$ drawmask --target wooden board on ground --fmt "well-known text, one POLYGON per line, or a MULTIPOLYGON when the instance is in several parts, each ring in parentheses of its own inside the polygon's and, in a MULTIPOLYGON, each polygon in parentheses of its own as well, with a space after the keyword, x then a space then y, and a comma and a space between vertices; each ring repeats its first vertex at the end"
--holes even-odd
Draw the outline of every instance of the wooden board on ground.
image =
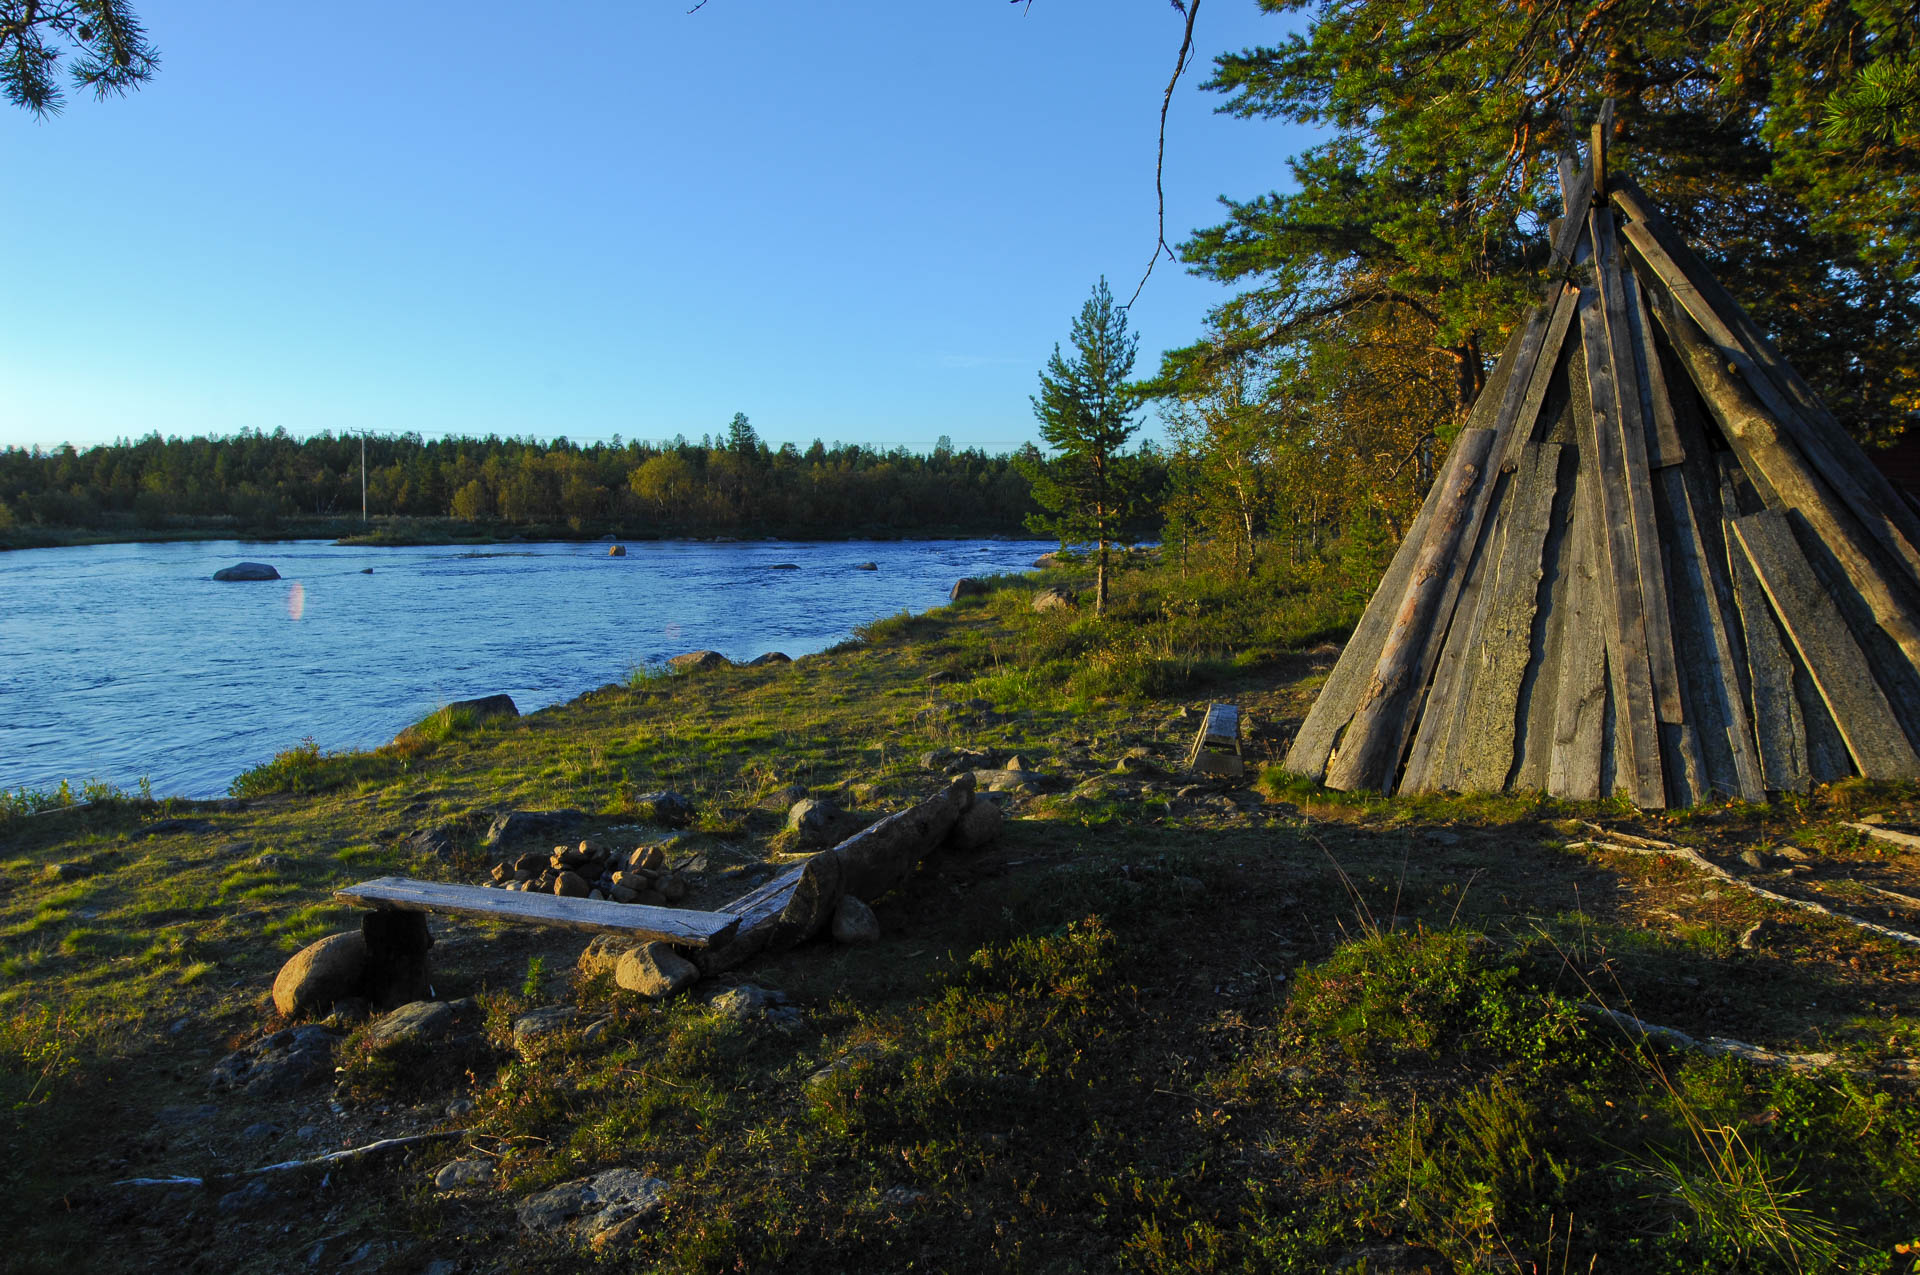
POLYGON ((383 877, 339 890, 334 897, 341 902, 368 908, 470 916, 505 922, 540 925, 630 936, 699 949, 727 940, 741 919, 732 915, 423 881, 399 877, 383 877))
POLYGON ((1804 557, 1786 513, 1767 511, 1732 520, 1735 534, 1760 583, 1799 654, 1862 776, 1872 779, 1907 779, 1920 777, 1920 763, 1857 642, 1804 557))

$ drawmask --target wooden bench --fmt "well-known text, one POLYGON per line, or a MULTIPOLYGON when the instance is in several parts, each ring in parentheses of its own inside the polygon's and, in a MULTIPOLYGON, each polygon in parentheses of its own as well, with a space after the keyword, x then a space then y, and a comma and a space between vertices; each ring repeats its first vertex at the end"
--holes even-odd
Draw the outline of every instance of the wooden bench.
POLYGON ((1193 773, 1239 777, 1245 773, 1240 744, 1240 717, 1237 705, 1214 703, 1209 705, 1186 761, 1186 768, 1193 773))
POLYGON ((414 880, 401 877, 383 877, 339 890, 334 896, 337 901, 375 910, 456 915, 630 936, 638 940, 657 940, 682 948, 704 949, 730 940, 742 919, 738 915, 669 908, 414 880))

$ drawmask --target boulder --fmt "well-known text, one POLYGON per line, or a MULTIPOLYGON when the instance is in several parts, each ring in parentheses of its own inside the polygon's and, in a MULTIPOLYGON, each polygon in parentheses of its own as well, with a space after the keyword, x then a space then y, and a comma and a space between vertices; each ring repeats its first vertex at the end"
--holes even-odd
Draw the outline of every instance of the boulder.
POLYGON ((272 995, 276 1009, 288 1018, 316 1012, 324 1013, 337 1000, 357 993, 367 973, 368 949, 364 935, 359 930, 328 936, 300 950, 282 966, 274 981, 272 995))
POLYGON ((776 563, 769 566, 769 570, 783 571, 798 570, 799 568, 798 564, 792 563, 776 563))
POLYGON ((609 547, 608 552, 608 557, 623 557, 627 556, 627 551, 624 545, 620 544, 614 544, 609 547))
POLYGON ((627 1168, 615 1168, 591 1177, 574 1180, 535 1194, 522 1203, 516 1213, 523 1227, 536 1232, 553 1232, 581 1218, 591 1219, 582 1228, 597 1233, 634 1217, 652 1215, 662 1207, 668 1190, 668 1183, 627 1168))
POLYGON ((835 845, 861 828, 866 821, 859 816, 845 810, 829 798, 803 798, 789 809, 786 828, 797 834, 801 847, 825 847, 835 845))
POLYGON ((1025 770, 981 769, 972 772, 976 790, 982 792, 1034 793, 1040 790, 1040 777, 1034 772, 1025 770))
POLYGON ((667 999, 692 985, 700 977, 697 968, 665 943, 653 942, 631 948, 619 957, 614 970, 614 980, 621 988, 651 999, 667 999))
POLYGON ((985 596, 990 591, 985 582, 975 578, 965 577, 956 581, 950 592, 950 601, 957 602, 964 598, 976 596, 985 596))
POLYGON ((779 651, 770 651, 756 657, 747 663, 749 667, 761 667, 775 665, 792 664, 791 657, 779 651))
POLYGON ((215 581, 232 582, 257 581, 268 581, 280 579, 280 575, 274 567, 268 564, 253 562, 242 562, 235 565, 217 570, 212 577, 215 581))
POLYGON ((572 871, 562 871, 558 876, 553 887, 553 894, 561 897, 586 898, 592 888, 584 878, 572 871))
POLYGON ((494 1175, 493 1161, 480 1157, 451 1161, 440 1168, 433 1176, 433 1184, 436 1190, 447 1192, 466 1186, 483 1184, 491 1181, 494 1175))
POLYGON ((523 1044, 565 1029, 571 1025, 578 1013, 573 1006, 561 1004, 539 1008, 523 1013, 513 1021, 512 1030, 516 1044, 523 1044))
POLYGON ((446 1002, 420 1000, 401 1006, 374 1023, 368 1032, 368 1040, 377 1047, 425 1043, 443 1038, 451 1033, 457 1020, 457 1012, 446 1002))
POLYGON ((1074 609, 1075 602, 1072 596, 1064 590, 1056 587, 1051 587, 1038 592, 1033 598, 1032 609, 1037 612, 1074 609))
POLYGON ((684 826, 691 819, 692 807, 687 798, 671 790, 663 790, 641 794, 634 800, 639 817, 645 821, 670 827, 684 826))
POLYGON ((864 562, 855 565, 854 570, 873 572, 879 569, 876 562, 864 562))
POLYGON ((967 810, 958 819, 950 836, 955 850, 970 851, 980 849, 995 840, 1000 833, 1005 817, 1000 807, 995 801, 977 796, 967 810))
POLYGON ((240 1091, 256 1097, 280 1097, 331 1077, 333 1070, 333 1051, 340 1037, 320 1025, 308 1025, 279 1031, 229 1055, 216 1064, 209 1075, 209 1087, 218 1091, 240 1091))
POLYGON ((731 667, 733 662, 719 652, 710 649, 685 653, 671 657, 668 661, 669 667, 676 671, 683 672, 705 671, 731 667))
POLYGON ((764 1015, 785 1004, 786 998, 783 993, 772 991, 751 983, 744 983, 715 995, 709 1003, 710 1009, 722 1016, 742 1021, 764 1015))
POLYGON ((1041 570, 1050 569, 1060 565, 1060 554, 1056 551, 1051 551, 1042 554, 1032 562, 1032 568, 1041 570))
POLYGON ((584 819, 583 813, 575 808, 552 811, 514 811, 502 813, 494 818, 483 841, 484 846, 491 847, 537 837, 547 838, 555 835, 561 830, 584 819))
POLYGON ((588 943, 577 960, 577 969, 582 978, 590 978, 601 974, 612 975, 621 957, 635 946, 634 940, 626 936, 611 934, 598 934, 588 943))
POLYGON ((443 711, 450 717, 455 714, 469 714, 475 723, 496 718, 516 718, 520 716, 517 706, 508 694, 495 694, 487 696, 455 701, 446 705, 443 711))
POLYGON ((836 907, 831 926, 832 937, 836 942, 846 945, 859 945, 877 942, 881 936, 879 924, 871 907, 851 894, 842 896, 836 907))

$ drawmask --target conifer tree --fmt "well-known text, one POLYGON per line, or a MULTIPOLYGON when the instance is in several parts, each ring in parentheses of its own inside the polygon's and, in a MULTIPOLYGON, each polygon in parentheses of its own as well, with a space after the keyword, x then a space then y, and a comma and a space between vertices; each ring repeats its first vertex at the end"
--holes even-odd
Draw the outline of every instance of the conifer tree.
POLYGON ((1056 454, 1044 460, 1029 456, 1018 463, 1032 484, 1032 495, 1043 511, 1027 518, 1031 530, 1057 536, 1063 547, 1092 541, 1096 550, 1096 614, 1103 614, 1109 597, 1110 552, 1138 488, 1138 465, 1121 450, 1138 427, 1132 416, 1142 397, 1129 380, 1137 353, 1138 337, 1128 332, 1126 310, 1116 305, 1103 275, 1072 325, 1070 337, 1074 355, 1066 359, 1057 344, 1040 377, 1040 393, 1031 399, 1043 439, 1056 454))

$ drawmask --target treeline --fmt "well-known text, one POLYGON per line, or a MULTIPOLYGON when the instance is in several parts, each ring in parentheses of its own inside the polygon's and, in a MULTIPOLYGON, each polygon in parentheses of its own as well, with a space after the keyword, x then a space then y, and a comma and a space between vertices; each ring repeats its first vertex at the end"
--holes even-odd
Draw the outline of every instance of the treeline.
MULTIPOLYGON (((718 440, 592 444, 493 437, 426 440, 414 434, 365 439, 367 508, 378 518, 456 519, 475 534, 524 533, 579 535, 773 534, 803 536, 1020 533, 1031 506, 1028 484, 1008 457, 942 444, 926 455, 847 444, 768 447, 741 415, 718 440)), ((150 534, 224 528, 246 534, 283 534, 358 520, 361 508, 361 437, 243 431, 234 437, 146 438, 90 448, 0 449, 0 532, 125 529, 150 534)))

